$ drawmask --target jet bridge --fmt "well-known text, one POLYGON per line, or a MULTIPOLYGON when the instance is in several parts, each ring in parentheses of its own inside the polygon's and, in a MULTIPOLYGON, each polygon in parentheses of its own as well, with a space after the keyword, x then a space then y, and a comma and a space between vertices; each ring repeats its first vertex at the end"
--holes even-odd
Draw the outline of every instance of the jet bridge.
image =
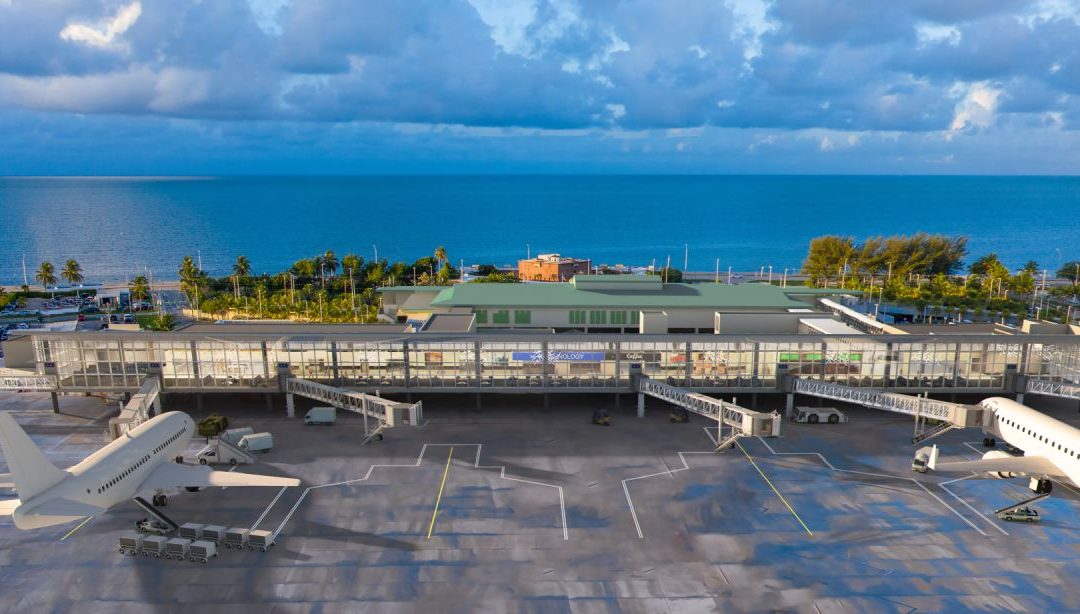
POLYGON ((58 386, 56 377, 51 375, 40 375, 32 371, 7 368, 0 368, 0 391, 51 392, 56 391, 58 386))
POLYGON ((1062 380, 1041 379, 1036 377, 1029 377, 1023 390, 1028 393, 1059 397, 1073 399, 1080 399, 1080 384, 1062 380))
POLYGON ((284 386, 286 394, 287 414, 290 418, 295 415, 294 394, 319 401, 340 409, 364 416, 365 441, 377 435, 385 428, 390 428, 400 424, 418 425, 422 420, 422 401, 411 403, 397 402, 369 394, 346 390, 300 378, 288 377, 284 386), (377 421, 374 429, 369 427, 369 418, 377 421))
POLYGON ((695 413, 717 421, 719 434, 717 450, 733 445, 736 438, 746 436, 776 437, 780 434, 781 417, 777 412, 769 413, 757 412, 720 399, 693 392, 651 379, 643 375, 635 375, 636 387, 639 394, 639 415, 643 415, 645 395, 663 400, 695 413), (724 426, 730 427, 730 433, 725 439, 722 435, 724 426))
POLYGON ((983 412, 981 407, 955 403, 916 396, 885 392, 873 389, 846 386, 830 382, 790 377, 789 392, 842 401, 888 411, 914 416, 918 424, 918 420, 933 420, 941 422, 928 430, 916 433, 912 442, 919 443, 956 428, 982 427, 983 412))
POLYGON ((118 416, 110 419, 109 424, 109 433, 114 440, 146 421, 155 414, 161 412, 161 403, 160 399, 161 387, 160 379, 156 376, 146 377, 139 389, 123 408, 118 416))

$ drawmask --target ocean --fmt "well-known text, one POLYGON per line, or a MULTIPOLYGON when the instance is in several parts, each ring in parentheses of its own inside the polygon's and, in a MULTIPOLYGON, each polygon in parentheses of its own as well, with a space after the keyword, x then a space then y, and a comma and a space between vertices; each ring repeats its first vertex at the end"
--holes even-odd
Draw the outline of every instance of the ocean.
POLYGON ((1031 258, 1054 271, 1062 261, 1080 260, 1080 177, 648 176, 381 176, 353 177, 0 178, 0 284, 21 284, 23 257, 31 280, 40 260, 49 259, 60 269, 67 258, 79 260, 88 281, 113 281, 151 270, 156 279, 172 279, 183 255, 201 256, 203 267, 214 275, 225 275, 238 254, 248 256, 256 273, 281 271, 296 260, 331 249, 338 253, 412 261, 445 245, 451 262, 509 264, 530 254, 553 253, 592 259, 595 264, 662 265, 670 256, 673 267, 682 268, 686 248, 690 270, 713 271, 719 257, 721 270, 752 271, 771 265, 776 272, 800 267, 810 238, 827 233, 857 237, 924 231, 969 236, 969 260, 992 250, 1014 269, 1031 258))

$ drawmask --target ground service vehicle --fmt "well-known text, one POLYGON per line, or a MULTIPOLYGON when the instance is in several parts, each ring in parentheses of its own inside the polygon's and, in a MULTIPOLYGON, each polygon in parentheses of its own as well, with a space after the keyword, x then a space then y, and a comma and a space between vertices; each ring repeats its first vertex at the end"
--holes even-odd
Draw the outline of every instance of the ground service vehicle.
POLYGON ((197 430, 199 436, 208 437, 217 436, 227 429, 229 420, 225 417, 217 414, 211 414, 199 422, 197 430))
POLYGON ((267 432, 262 432, 249 435, 245 435, 239 442, 237 447, 248 452, 259 452, 268 453, 273 447, 273 438, 271 433, 267 432))
POLYGON ((835 408, 827 407, 797 407, 796 412, 793 418, 795 422, 815 424, 822 422, 826 422, 832 424, 848 422, 848 416, 835 408))
POLYGON ((999 513, 998 517, 1002 520, 1018 522, 1038 522, 1042 519, 1037 511, 1027 506, 1005 511, 999 513))
POLYGON ((307 412, 305 416, 305 425, 333 425, 336 421, 336 408, 332 407, 314 407, 307 412))

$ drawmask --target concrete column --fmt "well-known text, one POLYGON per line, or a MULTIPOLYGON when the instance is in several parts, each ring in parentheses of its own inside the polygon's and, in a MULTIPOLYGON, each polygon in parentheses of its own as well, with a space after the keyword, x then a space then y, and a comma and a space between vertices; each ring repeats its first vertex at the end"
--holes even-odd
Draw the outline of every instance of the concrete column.
POLYGON ((794 393, 790 392, 786 393, 785 416, 786 419, 791 419, 794 414, 794 393))
POLYGON ((543 396, 543 407, 546 409, 550 408, 550 396, 549 394, 545 392, 542 396, 543 396))
POLYGON ((162 411, 161 393, 157 394, 153 402, 153 415, 161 415, 162 411))
POLYGON ((1024 403, 1024 393, 1017 393, 1016 396, 1016 402, 1022 404, 1024 403))
POLYGON ((203 393, 195 393, 196 403, 196 407, 200 412, 203 408, 203 393))
POLYGON ((295 406, 294 395, 291 393, 286 393, 286 414, 288 418, 295 418, 295 406))
POLYGON ((645 416, 645 397, 644 393, 639 392, 637 402, 637 417, 642 418, 645 416))
POLYGON ((54 392, 51 392, 50 395, 53 409, 53 413, 60 413, 59 403, 58 398, 58 393, 54 392))
POLYGON ((482 394, 478 392, 475 396, 476 404, 476 408, 481 410, 482 406, 482 394))
POLYGON ((616 409, 621 409, 621 395, 617 393, 615 394, 614 395, 614 405, 616 409))
POLYGON ((266 405, 267 411, 272 413, 273 409, 273 395, 270 393, 266 393, 264 394, 266 405))

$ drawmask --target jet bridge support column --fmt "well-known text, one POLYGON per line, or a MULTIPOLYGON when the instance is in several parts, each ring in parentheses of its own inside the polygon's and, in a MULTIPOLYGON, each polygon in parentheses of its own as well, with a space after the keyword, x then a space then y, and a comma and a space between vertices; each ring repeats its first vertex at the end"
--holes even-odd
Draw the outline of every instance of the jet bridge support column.
POLYGON ((60 410, 58 398, 58 393, 54 391, 50 393, 51 400, 53 411, 53 413, 60 414, 60 410))
POLYGON ((645 396, 643 392, 638 392, 637 397, 637 417, 642 419, 645 415, 645 396))
POLYGON ((295 418, 295 404, 294 395, 291 393, 286 393, 286 414, 288 418, 295 418))

